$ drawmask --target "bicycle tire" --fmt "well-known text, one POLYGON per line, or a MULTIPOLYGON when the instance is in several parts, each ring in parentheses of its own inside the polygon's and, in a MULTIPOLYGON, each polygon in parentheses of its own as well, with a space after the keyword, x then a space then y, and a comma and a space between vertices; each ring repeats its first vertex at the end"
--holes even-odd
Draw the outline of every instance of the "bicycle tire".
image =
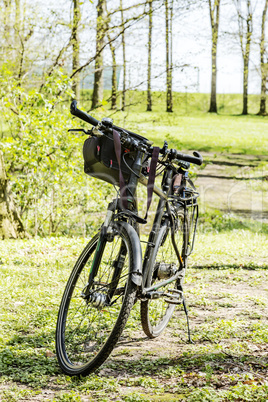
MULTIPOLYGON (((144 333, 150 338, 156 338, 161 334, 168 324, 177 305, 166 302, 163 297, 155 299, 141 301, 141 322, 144 333)), ((157 277, 157 266, 162 262, 169 264, 175 264, 178 268, 178 263, 177 258, 171 238, 171 228, 167 221, 160 229, 155 245, 154 251, 152 255, 150 267, 148 275, 147 287, 158 284, 156 283, 164 280, 157 277)), ((175 228, 175 235, 177 246, 182 256, 184 253, 184 249, 188 247, 189 229, 189 224, 188 215, 185 216, 185 224, 184 221, 184 209, 180 208, 177 212, 177 225, 175 228)), ((169 284, 159 290, 163 291, 167 291, 170 286, 169 284)), ((176 282, 173 283, 176 290, 176 282)))
POLYGON ((66 286, 59 310, 56 331, 56 351, 59 364, 64 373, 71 376, 76 375, 84 376, 96 370, 108 357, 117 343, 126 323, 135 299, 137 286, 132 282, 130 274, 133 270, 133 264, 135 260, 133 242, 133 228, 125 222, 111 223, 114 234, 112 241, 107 241, 104 250, 94 282, 90 290, 96 299, 102 300, 107 297, 111 285, 117 287, 109 303, 96 307, 91 301, 87 301, 80 295, 87 284, 91 265, 100 234, 95 235, 82 252, 75 265, 66 286), (113 276, 116 266, 122 266, 117 274, 113 276))

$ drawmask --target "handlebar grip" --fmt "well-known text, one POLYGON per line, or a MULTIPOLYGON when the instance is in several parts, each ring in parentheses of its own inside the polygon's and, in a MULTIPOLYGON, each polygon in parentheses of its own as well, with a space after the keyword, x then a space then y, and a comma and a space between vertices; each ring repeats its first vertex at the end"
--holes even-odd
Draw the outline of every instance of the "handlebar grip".
POLYGON ((172 150, 176 156, 176 159, 184 160, 185 161, 201 166, 203 162, 203 159, 200 153, 196 151, 193 152, 193 156, 181 153, 175 150, 172 150))
POLYGON ((99 123, 99 121, 85 112, 82 111, 77 108, 77 101, 75 100, 73 100, 71 104, 70 109, 71 114, 94 126, 97 126, 99 123))

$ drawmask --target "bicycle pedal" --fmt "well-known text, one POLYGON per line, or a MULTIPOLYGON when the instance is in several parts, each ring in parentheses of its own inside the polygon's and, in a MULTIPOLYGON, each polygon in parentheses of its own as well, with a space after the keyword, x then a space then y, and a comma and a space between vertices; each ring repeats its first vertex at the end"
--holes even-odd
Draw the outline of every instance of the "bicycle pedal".
POLYGON ((175 304, 177 305, 182 303, 183 301, 183 292, 179 290, 175 289, 168 289, 168 293, 165 293, 165 296, 164 301, 170 304, 175 304))

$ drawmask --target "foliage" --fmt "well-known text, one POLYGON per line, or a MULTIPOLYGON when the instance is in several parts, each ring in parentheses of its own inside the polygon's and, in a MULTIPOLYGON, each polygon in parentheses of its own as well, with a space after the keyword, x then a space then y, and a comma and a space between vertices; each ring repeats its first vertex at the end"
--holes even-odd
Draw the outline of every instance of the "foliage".
POLYGON ((83 139, 68 132, 68 129, 74 126, 64 100, 71 96, 70 83, 68 78, 60 68, 47 77, 39 89, 19 86, 6 65, 2 65, 0 86, 2 98, 0 109, 5 118, 6 128, 2 135, 1 145, 4 151, 7 171, 11 182, 11 189, 15 196, 16 201, 28 232, 44 235, 58 232, 71 234, 70 226, 73 222, 68 222, 69 215, 78 215, 76 220, 82 219, 84 227, 77 229, 83 232, 87 232, 84 216, 88 209, 87 205, 89 200, 93 201, 89 210, 97 212, 102 205, 98 198, 104 201, 110 191, 107 186, 96 184, 93 189, 86 187, 86 181, 83 172, 83 164, 81 154, 83 139))
MULTIPOLYGON (((68 108, 71 93, 69 79, 63 70, 56 69, 41 82, 38 76, 41 85, 32 87, 25 83, 18 86, 11 64, 2 64, 0 78, 1 99, 0 107, 4 120, 2 130, 1 147, 3 148, 12 190, 27 230, 32 234, 44 236, 49 234, 88 235, 95 231, 98 224, 99 216, 103 215, 108 202, 116 194, 109 184, 84 176, 81 150, 84 138, 67 132, 69 128, 85 126, 83 122, 72 120, 68 108)), ((245 154, 264 153, 267 137, 265 129, 266 118, 258 116, 221 116, 201 113, 205 110, 208 100, 207 95, 197 94, 188 94, 188 112, 186 116, 183 104, 184 94, 174 94, 174 114, 161 113, 164 100, 163 93, 154 93, 155 112, 145 113, 145 92, 136 91, 128 94, 128 99, 133 105, 125 112, 118 112, 113 116, 116 124, 125 126, 151 139, 158 145, 162 145, 163 138, 167 139, 170 146, 178 149, 208 151, 216 153, 223 152, 237 152, 245 154)), ((239 219, 227 217, 220 218, 216 211, 217 217, 208 218, 209 224, 213 229, 239 227, 239 219)), ((99 119, 111 114, 108 105, 102 107, 92 114, 99 119)), ((81 107, 87 108, 89 92, 84 91, 81 107)), ((227 102, 235 102, 237 96, 233 95, 227 102)))

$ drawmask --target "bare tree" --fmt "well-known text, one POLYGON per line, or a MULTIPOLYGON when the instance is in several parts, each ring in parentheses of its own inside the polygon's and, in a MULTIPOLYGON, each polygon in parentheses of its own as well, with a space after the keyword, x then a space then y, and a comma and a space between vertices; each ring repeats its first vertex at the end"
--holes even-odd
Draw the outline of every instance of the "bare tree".
MULTIPOLYGON (((72 31, 71 35, 72 53, 72 71, 76 71, 79 67, 79 52, 80 44, 79 40, 78 31, 79 23, 81 18, 80 7, 80 0, 73 0, 73 16, 72 31)), ((74 76, 72 83, 72 89, 74 93, 76 99, 79 99, 80 95, 80 91, 79 74, 78 74, 74 76)))
MULTIPOLYGON (((124 111, 126 104, 126 55, 125 36, 125 30, 123 29, 122 35, 121 36, 122 42, 123 62, 123 78, 122 105, 122 110, 124 111)), ((121 20, 121 24, 123 28, 125 27, 124 19, 123 0, 120 0, 121 20)))
MULTIPOLYGON (((120 0, 120 8, 109 12, 106 7, 106 33, 112 57, 112 80, 111 103, 111 109, 117 109, 117 70, 116 55, 116 51, 115 40, 111 37, 110 33, 115 27, 110 24, 111 20, 111 16, 119 11, 121 15, 121 23, 119 27, 116 27, 122 29, 121 34, 123 54, 123 80, 122 103, 122 110, 126 109, 125 108, 126 82, 126 60, 125 37, 125 29, 126 27, 124 19, 124 12, 122 0, 120 0)), ((134 8, 139 6, 141 4, 135 4, 137 5, 127 6, 128 9, 134 8)))
POLYGON ((112 40, 109 32, 109 28, 108 28, 106 33, 107 33, 108 42, 110 47, 112 58, 112 73, 111 92, 111 109, 116 110, 117 108, 117 72, 116 55, 116 51, 115 42, 112 40))
POLYGON ((210 105, 209 112, 213 113, 217 113, 217 102, 216 98, 217 92, 216 86, 217 82, 217 53, 218 39, 219 27, 220 5, 220 0, 213 0, 215 1, 208 0, 209 5, 210 17, 212 33, 212 47, 211 51, 212 63, 211 86, 210 105))
POLYGON ((98 107, 103 98, 103 54, 102 50, 105 46, 104 42, 105 38, 105 29, 106 31, 105 25, 106 25, 104 13, 105 11, 105 4, 106 0, 98 0, 97 11, 97 15, 96 38, 96 50, 95 65, 94 82, 92 98, 92 102, 91 109, 98 107))
POLYGON ((251 43, 253 28, 253 17, 251 0, 234 0, 236 8, 238 18, 239 36, 239 40, 242 54, 243 62, 243 107, 242 114, 247 116, 248 112, 248 87, 249 65, 250 51, 251 43))
POLYGON ((265 0, 265 4, 264 9, 262 15, 261 38, 260 45, 260 52, 261 74, 261 91, 260 106, 260 110, 258 114, 263 116, 267 115, 266 108, 266 94, 267 90, 268 70, 268 62, 267 57, 265 61, 265 31, 267 15, 268 4, 268 0, 265 0))
POLYGON ((1 42, 0 51, 6 54, 8 48, 10 51, 11 45, 11 14, 12 16, 11 9, 11 0, 3 0, 3 6, 1 10, 0 16, 1 20, 0 20, 2 27, 3 33, 1 38, 1 42))
POLYGON ((147 111, 152 111, 152 103, 151 84, 151 71, 152 51, 152 32, 153 24, 152 20, 153 8, 153 0, 148 0, 149 6, 149 20, 148 39, 148 58, 147 77, 147 111))
POLYGON ((173 0, 165 0, 165 9, 166 31, 166 72, 166 111, 169 112, 173 112, 173 107, 172 86, 172 67, 173 69, 172 62, 172 29, 173 7, 173 0))
POLYGON ((19 35, 21 28, 21 9, 20 0, 15 0, 15 20, 14 31, 15 35, 14 40, 15 43, 19 42, 19 35))

